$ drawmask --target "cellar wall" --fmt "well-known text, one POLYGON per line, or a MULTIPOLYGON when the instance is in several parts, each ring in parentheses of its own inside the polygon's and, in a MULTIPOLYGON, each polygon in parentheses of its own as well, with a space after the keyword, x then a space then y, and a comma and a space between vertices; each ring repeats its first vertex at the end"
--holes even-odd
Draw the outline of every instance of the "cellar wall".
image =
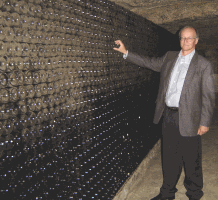
POLYGON ((158 126, 152 123, 159 78, 159 74, 126 62, 120 53, 113 50, 115 40, 120 39, 125 43, 128 50, 151 56, 162 56, 167 50, 175 48, 174 36, 165 30, 147 20, 108 1, 100 0, 87 1, 35 0, 18 1, 14 0, 1 0, 0 5, 0 152, 1 199, 112 199, 123 184, 157 141, 160 135, 158 126))

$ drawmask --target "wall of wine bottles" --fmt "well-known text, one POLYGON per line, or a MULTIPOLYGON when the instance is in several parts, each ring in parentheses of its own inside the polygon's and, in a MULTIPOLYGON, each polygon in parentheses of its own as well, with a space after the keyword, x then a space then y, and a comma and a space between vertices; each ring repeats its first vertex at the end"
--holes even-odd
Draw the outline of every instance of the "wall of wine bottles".
POLYGON ((158 75, 149 70, 140 68, 124 61, 121 54, 113 50, 115 40, 121 39, 129 50, 153 56, 161 55, 171 47, 172 35, 166 31, 146 20, 106 0, 70 0, 66 1, 58 0, 1 0, 0 5, 0 160, 0 199, 77 199, 111 199, 145 156, 159 138, 157 128, 152 123, 156 95, 158 87, 158 75), (170 43, 165 43, 167 37, 171 37, 170 43))

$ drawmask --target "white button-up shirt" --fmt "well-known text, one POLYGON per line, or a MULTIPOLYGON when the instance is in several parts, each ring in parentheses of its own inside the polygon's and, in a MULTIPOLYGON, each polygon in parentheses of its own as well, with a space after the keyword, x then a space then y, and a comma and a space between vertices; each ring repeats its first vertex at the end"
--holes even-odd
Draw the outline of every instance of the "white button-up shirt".
POLYGON ((170 79, 165 101, 167 106, 172 107, 179 107, 179 102, 181 94, 181 93, 184 83, 185 78, 191 61, 195 53, 195 51, 194 49, 191 53, 185 56, 182 56, 182 51, 180 51, 179 55, 173 70, 172 71, 170 79))

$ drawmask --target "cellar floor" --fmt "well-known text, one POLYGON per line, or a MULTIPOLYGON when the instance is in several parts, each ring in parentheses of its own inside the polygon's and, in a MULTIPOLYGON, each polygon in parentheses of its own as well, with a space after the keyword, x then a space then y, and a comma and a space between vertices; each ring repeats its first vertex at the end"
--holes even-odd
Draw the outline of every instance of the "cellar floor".
MULTIPOLYGON (((218 200, 218 172, 217 167, 218 169, 218 106, 215 110, 214 115, 213 122, 210 128, 209 132, 202 136, 203 164, 204 188, 203 187, 204 196, 200 199, 205 200, 218 200)), ((160 193, 159 192, 162 182, 161 157, 160 152, 149 162, 148 168, 138 180, 132 186, 127 196, 126 200, 149 200, 160 193)), ((185 194, 186 190, 183 185, 184 175, 184 168, 182 174, 177 185, 178 192, 176 194, 176 200, 188 200, 185 194)))

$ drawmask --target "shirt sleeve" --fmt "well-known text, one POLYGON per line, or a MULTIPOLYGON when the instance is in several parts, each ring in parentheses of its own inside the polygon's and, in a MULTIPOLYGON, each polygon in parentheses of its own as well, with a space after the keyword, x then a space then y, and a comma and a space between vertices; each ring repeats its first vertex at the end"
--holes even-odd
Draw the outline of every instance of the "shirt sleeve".
POLYGON ((123 54, 123 58, 126 59, 128 55, 128 49, 126 54, 123 54))

